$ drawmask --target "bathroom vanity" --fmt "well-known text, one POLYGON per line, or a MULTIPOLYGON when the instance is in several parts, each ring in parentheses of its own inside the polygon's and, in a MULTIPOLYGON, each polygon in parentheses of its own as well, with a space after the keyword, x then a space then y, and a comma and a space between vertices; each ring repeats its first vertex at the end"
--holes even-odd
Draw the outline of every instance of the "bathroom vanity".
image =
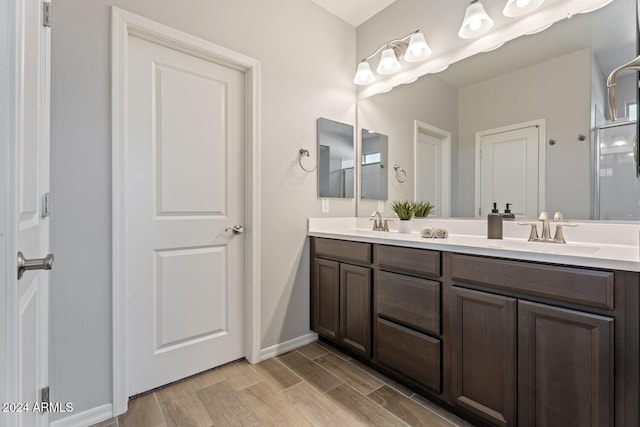
MULTIPOLYGON (((475 423, 508 426, 558 425, 567 426, 639 426, 638 395, 640 368, 639 348, 640 262, 638 245, 589 246, 585 243, 565 246, 549 244, 548 249, 516 238, 490 244, 481 235, 451 234, 450 239, 421 239, 418 233, 373 232, 333 220, 310 220, 311 252, 311 328, 323 338, 368 364, 475 423), (616 251, 633 253, 623 260, 616 251)), ((472 229, 474 224, 450 223, 446 226, 472 229)), ((637 229, 631 243, 638 240, 637 229)))

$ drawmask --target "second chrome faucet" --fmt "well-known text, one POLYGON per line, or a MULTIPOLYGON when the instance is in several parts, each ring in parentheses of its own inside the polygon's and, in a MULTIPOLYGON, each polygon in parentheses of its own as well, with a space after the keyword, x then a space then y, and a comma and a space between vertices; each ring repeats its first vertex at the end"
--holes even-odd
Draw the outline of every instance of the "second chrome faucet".
MULTIPOLYGON (((531 231, 528 241, 555 243, 567 243, 564 237, 563 231, 563 227, 577 227, 579 224, 567 223, 563 222, 556 224, 556 230, 553 238, 551 238, 550 225, 549 217, 547 211, 542 211, 538 219, 542 222, 542 234, 539 238, 537 230, 537 224, 530 222, 519 222, 519 225, 531 225, 531 231)), ((553 219, 556 221, 563 221, 564 219, 562 212, 555 212, 553 219)))

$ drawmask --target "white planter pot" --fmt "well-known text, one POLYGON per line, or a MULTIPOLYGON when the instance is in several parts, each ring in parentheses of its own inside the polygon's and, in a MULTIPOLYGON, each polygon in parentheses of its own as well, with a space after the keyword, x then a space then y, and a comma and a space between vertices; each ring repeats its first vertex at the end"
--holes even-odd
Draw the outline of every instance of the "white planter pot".
POLYGON ((410 220, 399 220, 398 232, 403 233, 411 233, 412 231, 412 221, 410 220))

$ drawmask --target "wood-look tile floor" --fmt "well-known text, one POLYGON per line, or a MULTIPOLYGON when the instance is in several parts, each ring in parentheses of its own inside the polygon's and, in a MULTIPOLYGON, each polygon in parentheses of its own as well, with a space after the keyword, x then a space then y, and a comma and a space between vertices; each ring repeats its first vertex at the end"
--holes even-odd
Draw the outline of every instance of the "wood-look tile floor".
POLYGON ((471 426, 469 424, 395 382, 324 343, 316 342, 255 365, 240 360, 200 374, 149 393, 130 401, 128 412, 117 418, 97 424, 93 427, 121 426, 150 427, 193 426, 380 426, 471 426))

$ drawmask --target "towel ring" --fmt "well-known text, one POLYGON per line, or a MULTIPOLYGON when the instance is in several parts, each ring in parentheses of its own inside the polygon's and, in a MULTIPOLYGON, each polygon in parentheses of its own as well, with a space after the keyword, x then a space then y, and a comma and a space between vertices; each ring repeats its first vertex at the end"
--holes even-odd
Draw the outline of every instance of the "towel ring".
POLYGON ((308 157, 310 156, 309 151, 303 148, 300 148, 299 153, 299 157, 298 162, 300 166, 304 171, 308 172, 312 172, 316 169, 318 165, 318 164, 317 160, 315 165, 312 169, 308 169, 303 166, 302 162, 302 158, 304 157, 308 157))
POLYGON ((405 182, 407 178, 407 174, 405 170, 397 164, 395 164, 393 168, 394 168, 396 178, 399 183, 403 183, 405 182))

